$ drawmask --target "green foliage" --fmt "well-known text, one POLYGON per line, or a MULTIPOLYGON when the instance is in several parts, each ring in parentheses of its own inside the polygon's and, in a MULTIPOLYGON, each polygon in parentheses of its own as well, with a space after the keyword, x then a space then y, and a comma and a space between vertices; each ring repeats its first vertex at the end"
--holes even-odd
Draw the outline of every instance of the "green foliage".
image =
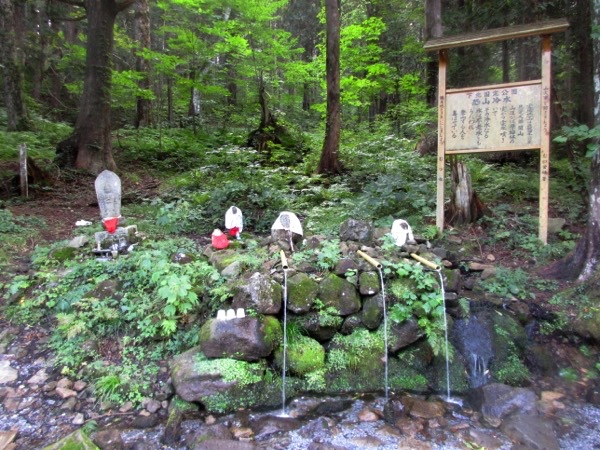
POLYGON ((326 307, 321 299, 316 298, 313 303, 314 308, 318 311, 318 316, 319 326, 324 327, 330 327, 337 328, 342 324, 343 320, 336 308, 332 306, 326 307))
POLYGON ((174 202, 164 203, 160 199, 153 201, 155 206, 160 206, 156 218, 157 231, 166 234, 176 234, 192 230, 194 227, 194 219, 198 219, 190 202, 183 200, 178 200, 174 202))
POLYGON ((563 126, 561 129, 561 133, 552 140, 558 143, 565 143, 569 141, 584 142, 586 143, 586 158, 592 158, 597 153, 600 148, 598 143, 600 136, 600 125, 596 125, 595 127, 590 129, 587 125, 577 125, 575 126, 563 126))
POLYGON ((122 388, 123 383, 119 376, 113 374, 109 375, 104 375, 96 380, 94 386, 94 392, 101 402, 122 403, 122 398, 119 392, 122 388))
POLYGON ((8 209, 0 209, 0 268, 4 267, 10 260, 10 259, 27 251, 27 241, 38 234, 38 229, 46 226, 40 219, 29 217, 15 217, 8 209))
POLYGON ((538 217, 532 215, 530 207, 517 208, 507 204, 500 204, 492 208, 493 214, 482 218, 481 222, 487 229, 487 238, 483 241, 492 246, 500 244, 514 250, 520 257, 528 259, 534 258, 543 263, 566 255, 574 248, 577 236, 569 233, 564 233, 556 238, 551 236, 548 245, 542 245, 538 236, 538 217))
POLYGON ((199 257, 187 264, 172 263, 171 256, 187 247, 186 253, 192 253, 193 244, 185 239, 154 241, 146 241, 137 247, 135 252, 107 263, 90 258, 63 262, 46 261, 47 266, 41 267, 34 278, 16 277, 7 289, 7 296, 22 292, 28 294, 10 310, 11 316, 23 320, 39 320, 40 315, 55 316, 58 323, 50 344, 56 353, 57 364, 66 373, 76 373, 84 365, 97 359, 96 349, 86 343, 106 340, 111 341, 116 336, 124 335, 120 363, 97 377, 116 376, 121 382, 117 385, 115 378, 102 378, 99 389, 106 397, 133 400, 138 398, 151 378, 152 365, 149 361, 189 347, 197 342, 197 333, 187 329, 187 317, 193 313, 213 314, 230 294, 218 272, 199 257), (102 295, 95 288, 101 283, 111 283, 111 287, 102 295), (69 268, 62 276, 58 277, 55 270, 63 266, 69 268), (206 301, 199 303, 200 296, 206 301))
POLYGON ((531 291, 532 288, 540 290, 550 291, 556 289, 558 284, 551 280, 544 280, 531 277, 521 269, 511 269, 502 267, 498 267, 494 276, 481 281, 481 284, 486 291, 497 295, 504 298, 515 297, 522 300, 529 298, 535 298, 535 293, 531 291))
POLYGON ((515 353, 510 353, 503 365, 495 374, 495 378, 501 383, 512 385, 522 385, 530 380, 530 374, 528 369, 515 353))
POLYGON ((443 299, 439 286, 431 273, 425 271, 421 265, 405 261, 393 264, 386 264, 385 273, 395 275, 399 278, 388 284, 388 292, 400 301, 391 306, 389 316, 391 321, 398 323, 414 318, 425 333, 428 341, 436 355, 445 350, 445 342, 444 319, 445 311, 443 299))
POLYGON ((328 370, 339 371, 348 370, 357 370, 360 366, 364 368, 364 364, 374 359, 379 359, 384 352, 384 343, 382 333, 372 333, 365 329, 357 329, 352 334, 345 336, 336 334, 332 340, 326 363, 328 370))
POLYGON ((317 266, 324 270, 329 270, 335 267, 341 257, 341 251, 339 246, 340 242, 339 239, 333 239, 331 240, 327 240, 322 242, 317 254, 317 266))
POLYGON ((265 367, 264 363, 253 363, 226 358, 212 359, 207 359, 199 356, 197 362, 197 369, 200 373, 208 375, 212 374, 221 376, 225 383, 233 382, 242 387, 251 385, 260 382, 263 378, 265 367))
MULTIPOLYGON (((32 114, 33 131, 21 132, 6 132, 4 127, 0 127, 0 161, 12 161, 17 162, 19 158, 19 146, 24 143, 27 148, 27 154, 34 159, 41 167, 45 168, 53 158, 56 144, 66 138, 72 130, 71 126, 64 123, 59 123, 39 117, 32 114)), ((0 167, 0 176, 4 175, 0 167)))

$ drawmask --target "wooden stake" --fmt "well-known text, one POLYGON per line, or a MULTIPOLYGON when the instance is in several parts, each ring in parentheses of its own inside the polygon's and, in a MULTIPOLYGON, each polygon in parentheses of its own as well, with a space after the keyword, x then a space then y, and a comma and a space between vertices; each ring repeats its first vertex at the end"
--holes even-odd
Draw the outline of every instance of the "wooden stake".
POLYGON ((437 170, 436 174, 437 184, 436 213, 436 226, 440 235, 444 229, 444 193, 445 171, 445 140, 446 90, 446 78, 447 56, 447 50, 439 50, 439 57, 438 92, 438 141, 437 164, 437 170))
POLYGON ((551 39, 549 34, 542 37, 542 62, 541 66, 542 74, 541 113, 541 135, 540 158, 540 179, 539 202, 539 238, 545 246, 547 243, 548 223, 549 183, 550 138, 551 96, 551 39))
POLYGON ((27 198, 28 196, 28 182, 27 159, 27 148, 25 144, 20 144, 19 148, 20 166, 20 186, 21 196, 27 198))

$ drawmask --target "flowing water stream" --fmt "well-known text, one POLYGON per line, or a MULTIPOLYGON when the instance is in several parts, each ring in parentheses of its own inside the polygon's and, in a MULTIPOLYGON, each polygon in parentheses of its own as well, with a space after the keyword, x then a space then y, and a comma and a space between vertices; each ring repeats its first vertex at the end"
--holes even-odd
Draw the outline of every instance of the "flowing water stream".
POLYGON ((436 270, 438 275, 440 284, 440 290, 441 300, 443 308, 444 327, 445 337, 445 352, 446 374, 447 401, 450 402, 451 397, 450 396, 450 370, 449 359, 448 328, 446 311, 445 304, 445 289, 443 277, 441 269, 436 270))
POLYGON ((284 267, 283 270, 284 276, 283 299, 283 312, 284 316, 283 325, 283 341, 282 374, 282 411, 280 415, 283 417, 287 416, 286 411, 286 372, 287 350, 287 275, 288 269, 284 267))
POLYGON ((389 384, 388 379, 388 337, 387 314, 387 309, 385 291, 384 281, 382 269, 381 267, 377 267, 380 281, 381 294, 383 303, 383 317, 384 339, 384 378, 385 396, 386 402, 388 399, 389 384))

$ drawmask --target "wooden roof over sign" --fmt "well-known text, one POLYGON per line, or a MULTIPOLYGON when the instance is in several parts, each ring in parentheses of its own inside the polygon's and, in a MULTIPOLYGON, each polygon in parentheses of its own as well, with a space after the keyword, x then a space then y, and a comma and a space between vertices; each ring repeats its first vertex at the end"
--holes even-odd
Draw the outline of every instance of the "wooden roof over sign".
POLYGON ((528 24, 517 25, 461 34, 457 35, 432 39, 423 44, 426 51, 433 51, 465 46, 499 41, 516 38, 520 38, 550 34, 565 31, 569 26, 569 22, 564 18, 528 24))

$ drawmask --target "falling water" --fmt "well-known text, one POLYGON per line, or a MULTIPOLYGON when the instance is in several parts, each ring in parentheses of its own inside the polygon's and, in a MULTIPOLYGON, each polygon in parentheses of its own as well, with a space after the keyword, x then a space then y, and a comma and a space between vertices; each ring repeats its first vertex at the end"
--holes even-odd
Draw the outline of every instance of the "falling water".
POLYGON ((449 362, 448 331, 448 327, 445 306, 445 290, 442 272, 440 268, 437 271, 440 282, 440 289, 441 297, 443 308, 444 326, 445 334, 445 349, 446 371, 446 378, 447 396, 447 400, 450 401, 450 367, 449 362))
POLYGON ((282 409, 281 416, 287 416, 285 408, 286 402, 286 368, 287 346, 287 275, 288 269, 284 268, 283 270, 284 276, 283 303, 284 316, 283 327, 283 347, 282 380, 282 409))
POLYGON ((387 316, 387 312, 385 292, 383 273, 381 268, 379 266, 378 270, 380 282, 382 299, 383 299, 383 316, 384 338, 384 376, 385 392, 385 396, 386 402, 388 399, 388 389, 389 391, 388 382, 388 337, 387 316))

